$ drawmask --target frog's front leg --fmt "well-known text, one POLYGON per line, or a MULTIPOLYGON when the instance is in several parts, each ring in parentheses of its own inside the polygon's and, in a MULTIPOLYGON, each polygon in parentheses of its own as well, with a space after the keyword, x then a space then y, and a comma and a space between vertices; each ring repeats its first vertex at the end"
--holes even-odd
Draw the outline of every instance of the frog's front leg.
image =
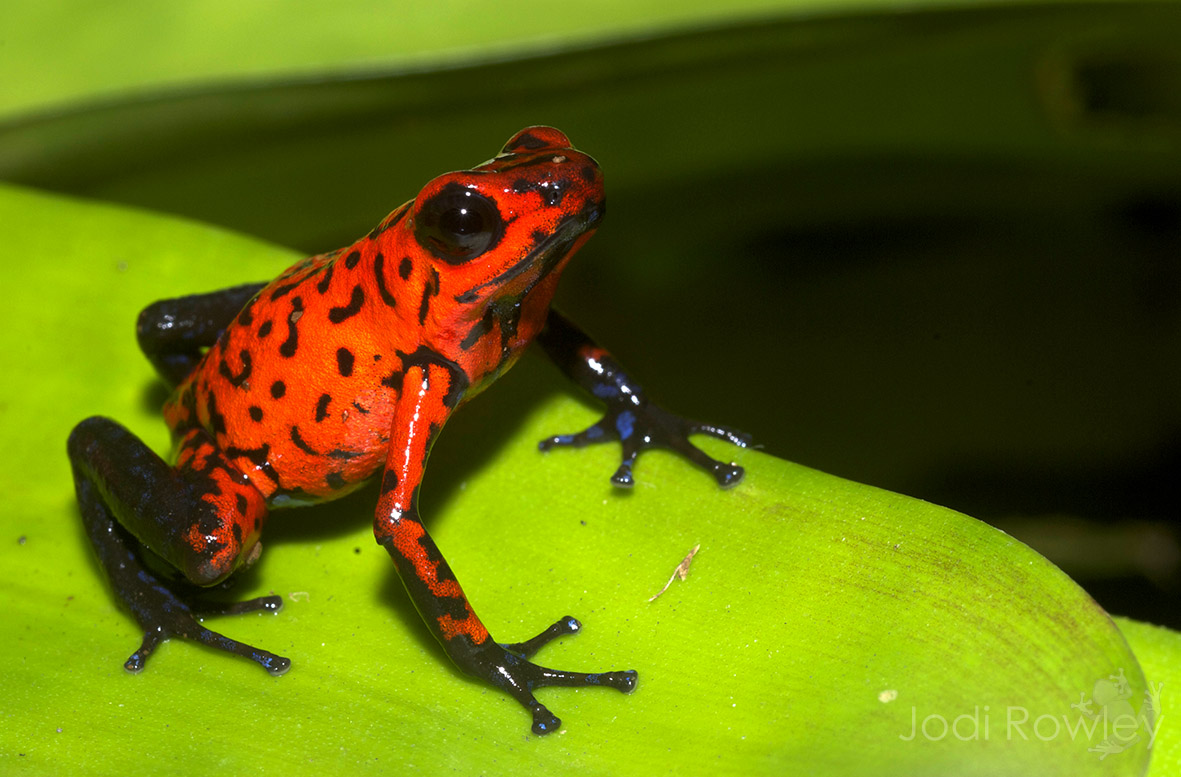
POLYGON ((561 721, 533 697, 533 689, 546 686, 608 686, 627 693, 635 688, 637 676, 635 670, 589 673, 553 670, 532 663, 528 658, 552 639, 581 630, 580 622, 567 615, 535 637, 522 643, 496 643, 476 614, 445 559, 423 525, 418 514, 417 496, 429 450, 441 427, 462 397, 468 382, 459 368, 441 359, 427 358, 405 365, 374 527, 376 539, 389 553, 410 596, 427 625, 459 669, 510 694, 533 713, 533 732, 544 735, 558 729, 561 721))
POLYGON ((672 449, 712 474, 720 486, 727 488, 739 484, 744 474, 743 468, 733 463, 724 463, 711 458, 689 441, 690 434, 701 433, 724 439, 739 447, 747 447, 751 441, 749 435, 730 428, 688 420, 651 403, 641 388, 606 351, 593 342, 581 329, 552 308, 537 339, 547 354, 566 374, 608 406, 602 419, 581 432, 551 436, 541 441, 538 446, 544 451, 556 446, 581 446, 618 439, 622 446, 622 462, 611 479, 617 486, 629 487, 634 484, 633 465, 640 452, 646 448, 661 447, 672 449))
POLYGON ((174 636, 198 642, 253 660, 273 674, 283 674, 291 664, 287 659, 228 638, 199 624, 198 616, 281 609, 281 599, 273 595, 229 605, 205 603, 196 595, 197 587, 219 583, 239 565, 253 560, 261 549, 256 540, 267 510, 261 494, 221 457, 203 431, 193 430, 183 441, 179 468, 175 470, 124 427, 107 418, 93 417, 78 423, 68 439, 68 450, 83 522, 98 559, 114 590, 145 633, 141 646, 124 664, 129 671, 139 672, 159 642, 174 636), (141 544, 184 573, 191 586, 162 578, 143 562, 141 544))

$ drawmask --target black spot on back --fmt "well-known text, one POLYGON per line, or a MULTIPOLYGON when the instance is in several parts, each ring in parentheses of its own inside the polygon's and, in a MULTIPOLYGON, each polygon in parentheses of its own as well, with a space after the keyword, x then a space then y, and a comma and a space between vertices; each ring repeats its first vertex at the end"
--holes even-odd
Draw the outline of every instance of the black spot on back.
POLYGON ((236 388, 241 386, 249 377, 252 371, 252 365, 250 353, 244 349, 240 351, 239 356, 242 366, 241 371, 236 375, 233 374, 228 364, 223 357, 219 363, 219 372, 230 384, 236 388))
POLYGON ((317 290, 320 294, 324 294, 328 291, 332 278, 335 266, 335 261, 330 261, 327 264, 322 277, 316 286, 317 290))
POLYGON ((292 442, 301 450, 312 455, 319 455, 316 451, 306 444, 299 433, 298 426, 292 426, 290 434, 292 442))
POLYGON ((344 377, 348 377, 352 375, 355 359, 354 354, 346 348, 342 347, 338 349, 336 354, 339 373, 344 377))
POLYGON ((420 303, 418 317, 420 325, 424 323, 429 311, 430 301, 431 297, 437 295, 439 290, 439 278, 438 271, 432 267, 431 272, 431 276, 424 285, 422 296, 420 303))
POLYGON ((360 284, 357 284, 352 290, 349 305, 341 307, 332 307, 329 312, 329 320, 334 324, 338 324, 357 314, 361 309, 364 303, 364 293, 360 284))
POLYGON ((227 428, 224 415, 218 409, 215 394, 209 393, 207 403, 207 410, 210 421, 210 427, 215 434, 224 434, 227 428))
POLYGON ((294 356, 298 347, 298 336, 297 323, 302 315, 303 309, 303 304, 301 298, 297 296, 292 301, 293 310, 287 319, 288 335, 285 341, 280 345, 279 350, 280 354, 286 358, 290 358, 294 356))
POLYGON ((245 327, 249 327, 253 322, 253 307, 258 297, 252 297, 238 314, 238 320, 239 324, 245 327))
POLYGON ((284 296, 294 289, 299 285, 300 281, 297 280, 288 284, 278 286, 271 292, 270 299, 273 301, 278 299, 284 296))
POLYGON ((375 258, 374 263, 374 274, 379 293, 384 304, 391 308, 396 306, 396 300, 387 287, 384 272, 384 254, 378 253, 375 258))

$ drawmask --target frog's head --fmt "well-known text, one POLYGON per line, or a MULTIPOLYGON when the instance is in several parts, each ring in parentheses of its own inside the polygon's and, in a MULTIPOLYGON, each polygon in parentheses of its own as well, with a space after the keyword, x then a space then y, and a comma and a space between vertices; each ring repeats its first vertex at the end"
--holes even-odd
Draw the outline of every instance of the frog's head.
POLYGON ((605 213, 603 177, 594 159, 572 148, 565 134, 551 127, 530 127, 514 135, 496 157, 470 170, 446 174, 431 181, 412 203, 408 225, 422 254, 438 273, 437 295, 465 319, 478 318, 494 303, 516 305, 526 299, 529 307, 547 308, 558 276, 567 261, 591 235, 605 213))

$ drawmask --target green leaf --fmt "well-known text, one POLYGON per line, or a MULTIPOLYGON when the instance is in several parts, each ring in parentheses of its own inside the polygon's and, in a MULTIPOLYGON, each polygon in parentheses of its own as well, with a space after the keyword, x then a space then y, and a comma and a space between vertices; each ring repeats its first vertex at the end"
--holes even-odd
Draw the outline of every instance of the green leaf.
MULTIPOLYGON (((634 493, 619 493, 607 483, 619 455, 611 446, 540 455, 536 439, 587 424, 595 410, 565 392, 555 369, 528 359, 449 424, 434 454, 424 494, 428 524, 485 621, 502 641, 523 639, 567 612, 583 620, 584 633, 544 649, 540 661, 568 669, 637 668, 641 686, 630 698, 603 690, 547 690, 542 698, 566 721, 562 732, 543 739, 528 735, 528 716, 509 698, 459 676, 426 632, 369 530, 372 490, 326 506, 277 513, 267 531, 263 559, 235 591, 243 597, 275 591, 288 603, 281 614, 211 620, 215 628, 293 658, 291 673, 273 679, 246 662, 175 640, 162 647, 139 677, 120 668, 140 637, 106 590, 80 530, 63 447, 71 425, 95 412, 116 417, 159 451, 168 444, 155 410, 162 394, 133 342, 136 311, 155 298, 274 276, 295 254, 198 224, 12 189, 0 189, 8 297, 2 315, 7 370, 2 383, 0 444, 10 457, 0 476, 8 504, 7 535, 0 544, 0 605, 8 625, 2 646, 0 770, 6 773, 148 772, 153 774, 307 770, 330 774, 364 770, 614 774, 688 773, 961 774, 1143 774, 1150 752, 1143 739, 1101 761, 1092 751, 1104 737, 1069 736, 1084 720, 1071 704, 1104 697, 1093 709, 1141 711, 1145 680, 1136 659, 1107 615, 1061 572, 1019 542, 961 514, 709 440, 702 445, 747 467, 747 481, 731 491, 718 491, 708 476, 659 451, 641 458, 634 493), (650 602, 691 548, 699 546, 690 575, 650 602), (1101 683, 1123 674, 1128 697, 1108 698, 1101 683)), ((1175 635, 1165 634, 1153 655, 1176 654, 1175 635)))
POLYGON ((1162 777, 1181 773, 1181 738, 1176 720, 1172 719, 1166 724, 1165 719, 1175 718, 1171 713, 1176 697, 1176 689, 1181 687, 1181 633, 1157 626, 1117 617, 1115 621, 1133 650, 1147 678, 1163 690, 1164 700, 1162 704, 1162 715, 1158 716, 1159 734, 1153 748, 1150 773, 1154 777, 1162 777))

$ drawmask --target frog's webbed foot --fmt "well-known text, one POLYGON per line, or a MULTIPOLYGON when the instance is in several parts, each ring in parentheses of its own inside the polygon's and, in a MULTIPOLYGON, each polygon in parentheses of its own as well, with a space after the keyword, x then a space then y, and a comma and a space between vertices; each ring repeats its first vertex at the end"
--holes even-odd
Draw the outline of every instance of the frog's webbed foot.
POLYGON ((144 630, 142 645, 124 662, 124 668, 133 674, 142 671, 149 657, 160 643, 174 637, 200 643, 256 662, 274 676, 283 675, 291 666, 290 659, 254 647, 230 638, 203 626, 198 619, 204 616, 238 614, 259 611, 278 612, 282 606, 282 598, 276 595, 265 596, 234 603, 203 602, 197 598, 183 598, 157 579, 150 572, 141 568, 136 576, 139 585, 124 587, 124 598, 135 619, 144 630))
MULTIPOLYGON (((150 549, 161 564, 170 563, 178 570, 189 569, 202 573, 188 580, 213 582, 213 575, 204 575, 211 566, 219 576, 222 570, 206 562, 215 555, 207 550, 185 554, 175 549, 189 547, 189 542, 170 526, 183 517, 191 518, 193 528, 209 526, 240 530, 240 523, 253 517, 257 522, 266 514, 260 510, 248 514, 240 505, 226 519, 207 502, 194 497, 194 482, 203 490, 198 493, 221 492, 221 487, 202 470, 192 470, 193 479, 185 480, 129 431, 111 420, 94 416, 78 424, 69 437, 68 448, 83 525, 114 593, 126 606, 144 632, 142 644, 124 663, 128 671, 139 672, 161 641, 176 637, 204 644, 254 661, 273 674, 282 674, 290 667, 290 660, 230 639, 201 625, 198 616, 279 610, 281 597, 269 596, 235 604, 209 604, 203 597, 209 588, 161 576, 145 563, 150 549), (135 536, 148 536, 154 543, 136 541, 135 536)), ((193 459, 208 465, 214 458, 207 453, 193 459)), ((237 504, 250 503, 246 493, 239 490, 237 504)), ((255 543, 246 564, 256 557, 261 548, 255 543)))
POLYGON ((579 433, 550 436, 539 443, 540 450, 545 451, 557 446, 583 447, 589 444, 618 439, 622 446, 622 462, 610 480, 618 487, 634 486, 633 465, 640 452, 646 449, 658 447, 671 449, 713 475, 720 487, 727 488, 737 485, 743 479, 744 469, 733 462, 727 463, 713 459, 689 441, 691 434, 705 434, 722 439, 742 448, 750 446, 751 437, 745 433, 726 427, 689 420, 642 400, 630 402, 624 401, 610 403, 602 419, 579 433))
POLYGON ((466 671, 489 682, 512 696, 531 712, 533 718, 532 729, 535 734, 544 735, 560 729, 561 721, 533 696, 533 690, 549 686, 580 687, 600 686, 613 688, 626 694, 636 689, 637 673, 633 670, 587 673, 556 670, 540 666, 528 660, 537 650, 554 639, 581 631, 581 623, 571 616, 565 616, 531 639, 518 643, 496 643, 490 641, 473 649, 466 671))

